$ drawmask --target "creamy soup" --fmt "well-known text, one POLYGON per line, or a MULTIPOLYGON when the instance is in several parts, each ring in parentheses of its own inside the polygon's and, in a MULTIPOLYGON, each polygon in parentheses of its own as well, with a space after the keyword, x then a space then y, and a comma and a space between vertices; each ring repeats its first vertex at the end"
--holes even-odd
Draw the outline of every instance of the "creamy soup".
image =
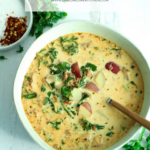
POLYGON ((62 150, 83 150, 87 149, 94 150, 104 150, 117 142, 126 135, 133 126, 135 122, 131 119, 108 104, 106 101, 110 97, 127 108, 139 114, 142 107, 144 96, 144 85, 141 73, 136 63, 128 53, 116 44, 102 37, 87 33, 72 33, 59 38, 46 45, 41 51, 37 52, 36 56, 28 69, 23 82, 22 91, 22 102, 25 113, 30 123, 39 136, 49 145, 55 149, 62 150))

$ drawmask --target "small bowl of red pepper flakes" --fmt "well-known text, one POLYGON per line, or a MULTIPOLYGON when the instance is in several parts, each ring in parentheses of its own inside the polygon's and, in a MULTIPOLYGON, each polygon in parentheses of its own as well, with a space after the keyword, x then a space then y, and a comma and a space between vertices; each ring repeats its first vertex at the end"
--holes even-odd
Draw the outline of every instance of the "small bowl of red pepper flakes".
POLYGON ((27 29, 27 24, 26 26, 27 20, 27 16, 18 18, 19 17, 15 17, 9 16, 11 17, 7 18, 6 28, 4 32, 4 37, 0 39, 0 41, 1 45, 5 46, 15 43, 17 41, 23 36, 27 29))
MULTIPOLYGON (((31 29, 33 21, 33 17, 32 10, 30 9, 31 11, 29 12, 25 12, 26 15, 25 16, 17 17, 18 15, 18 13, 16 17, 15 15, 15 11, 12 12, 11 15, 6 14, 6 20, 5 27, 6 25, 4 32, 3 30, 3 35, 4 36, 0 37, 0 51, 8 50, 13 48, 19 45, 28 35, 31 29)), ((29 3, 29 8, 31 8, 31 7, 29 3)), ((23 11, 25 11, 24 9, 23 11)))

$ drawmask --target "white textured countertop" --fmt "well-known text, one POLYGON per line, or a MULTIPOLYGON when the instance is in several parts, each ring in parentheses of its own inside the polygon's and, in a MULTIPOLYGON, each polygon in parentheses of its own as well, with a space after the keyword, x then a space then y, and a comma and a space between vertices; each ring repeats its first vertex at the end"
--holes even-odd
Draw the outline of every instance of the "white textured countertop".
MULTIPOLYGON (((25 50, 21 53, 16 53, 17 48, 10 50, 11 51, 0 52, 0 56, 2 55, 9 59, 0 62, 0 150, 30 150, 28 149, 37 150, 43 149, 36 143, 33 140, 28 134, 21 123, 16 110, 13 99, 13 84, 17 69, 20 63, 23 56, 35 39, 32 37, 28 37, 22 44, 25 50)), ((150 60, 149 58, 150 54, 150 0, 134 0, 130 0, 127 5, 124 6, 124 10, 119 9, 119 4, 114 12, 110 11, 106 12, 69 12, 67 18, 58 22, 58 24, 71 20, 90 20, 93 22, 100 23, 108 26, 118 31, 123 34, 133 42, 137 45, 137 46, 142 52, 150 64, 150 60)), ((110 0, 105 7, 110 6, 114 6, 117 0, 110 0)), ((145 136, 147 136, 149 133, 147 130, 145 136)))

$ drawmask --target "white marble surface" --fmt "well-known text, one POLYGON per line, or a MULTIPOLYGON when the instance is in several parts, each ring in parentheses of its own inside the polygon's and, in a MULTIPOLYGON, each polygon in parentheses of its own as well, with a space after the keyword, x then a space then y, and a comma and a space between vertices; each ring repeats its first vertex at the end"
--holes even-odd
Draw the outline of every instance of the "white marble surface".
MULTIPOLYGON (((36 143, 32 139, 24 128, 20 120, 16 111, 13 99, 13 84, 16 72, 20 62, 25 53, 29 47, 33 42, 36 38, 28 37, 22 44, 24 51, 20 54, 16 53, 17 48, 10 50, 11 51, 0 52, 0 56, 3 55, 9 59, 0 62, 0 150, 30 150, 28 149, 37 150, 43 149, 36 143)), ((114 12, 110 11, 106 12, 102 11, 103 12, 69 12, 67 18, 58 22, 58 24, 71 20, 90 20, 93 22, 101 23, 106 25, 118 31, 123 34, 138 46, 150 64, 149 56, 150 52, 150 0, 133 0, 131 4, 129 1, 125 7, 129 7, 134 9, 126 9, 129 11, 123 11, 118 7, 114 12)), ((107 4, 109 5, 108 10, 110 6, 115 6, 115 0, 111 0, 111 3, 107 4)), ((148 135, 149 133, 147 130, 145 135, 148 135)), ((135 138, 139 136, 137 134, 135 138)))

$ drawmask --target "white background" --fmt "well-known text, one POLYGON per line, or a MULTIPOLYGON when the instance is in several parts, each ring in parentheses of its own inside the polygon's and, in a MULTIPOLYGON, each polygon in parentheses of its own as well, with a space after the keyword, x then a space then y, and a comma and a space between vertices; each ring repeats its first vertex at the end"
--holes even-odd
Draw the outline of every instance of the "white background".
MULTIPOLYGON (((149 62, 150 63, 150 22, 150 0, 123 0, 127 2, 123 6, 120 0, 111 0, 106 5, 106 2, 104 8, 99 12, 68 12, 68 16, 64 20, 60 20, 57 24, 71 20, 89 20, 93 22, 100 23, 112 28, 123 34, 134 43, 137 45, 144 55, 149 62)), ((0 62, 0 150, 41 150, 40 146, 36 143, 32 139, 24 128, 20 121, 17 113, 15 107, 13 99, 13 84, 16 72, 20 62, 25 53, 33 42, 35 38, 29 36, 22 44, 24 50, 21 54, 16 53, 17 48, 9 50, 10 51, 0 52, 0 56, 3 55, 9 59, 0 62)), ((147 136, 149 133, 147 130, 145 136, 147 136)), ((135 138, 139 136, 137 134, 135 138)), ((47 28, 45 31, 49 29, 47 28)), ((12 2, 13 0, 9 1, 12 2)), ((0 12, 1 14, 1 9, 0 12)))

